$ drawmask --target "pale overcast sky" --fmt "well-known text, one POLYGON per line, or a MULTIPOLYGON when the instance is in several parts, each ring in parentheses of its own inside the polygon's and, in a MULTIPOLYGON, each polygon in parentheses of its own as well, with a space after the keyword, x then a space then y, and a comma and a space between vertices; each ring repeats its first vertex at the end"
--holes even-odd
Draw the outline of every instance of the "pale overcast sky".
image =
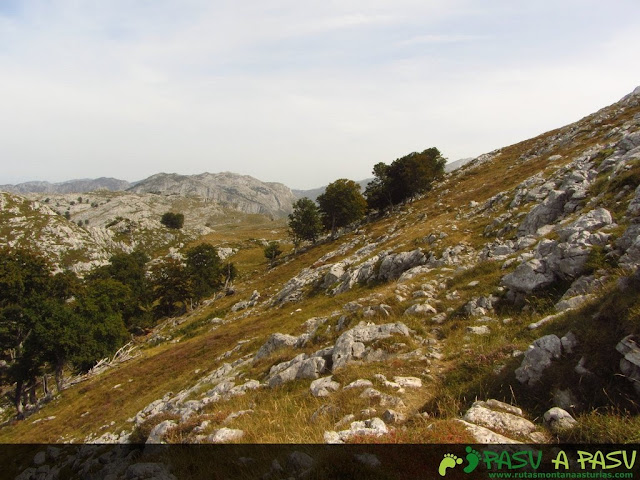
POLYGON ((251 175, 266 181, 280 181, 293 188, 312 188, 340 178, 362 179, 371 176, 372 165, 435 146, 451 161, 488 152, 571 122, 614 102, 640 85, 640 2, 636 0, 468 0, 342 0, 338 1, 278 0, 0 0, 0 183, 109 176, 135 181, 161 171, 185 174, 230 171, 251 175))

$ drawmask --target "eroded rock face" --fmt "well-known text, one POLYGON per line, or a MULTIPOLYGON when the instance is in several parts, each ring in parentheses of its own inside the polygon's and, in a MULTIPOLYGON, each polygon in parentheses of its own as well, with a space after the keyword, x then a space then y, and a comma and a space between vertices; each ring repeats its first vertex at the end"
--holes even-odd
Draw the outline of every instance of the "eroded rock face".
POLYGON ((427 259, 425 255, 420 249, 413 250, 413 251, 390 254, 383 258, 378 273, 378 279, 385 281, 394 280, 400 277, 402 273, 414 267, 426 264, 427 259))
POLYGON ((262 182, 249 176, 225 172, 223 173, 205 173, 197 175, 184 175, 160 173, 152 176, 135 185, 130 191, 140 193, 159 192, 184 196, 196 196, 208 199, 246 213, 278 215, 282 216, 291 212, 292 206, 296 199, 290 189, 283 184, 262 182))
POLYGON ((552 190, 542 203, 533 208, 525 218, 518 230, 518 234, 521 236, 535 234, 540 227, 551 224, 561 216, 564 212, 564 206, 569 197, 566 191, 556 190, 552 190))
POLYGON ((387 338, 393 335, 398 335, 409 336, 409 329, 401 322, 381 325, 367 325, 362 323, 341 335, 336 342, 332 355, 333 371, 343 367, 352 359, 357 359, 362 357, 365 352, 365 344, 375 340, 387 338))
POLYGON ((322 277, 326 271, 331 267, 326 265, 325 267, 313 268, 305 268, 297 275, 289 280, 279 292, 272 298, 272 304, 289 303, 300 301, 302 298, 304 288, 312 284, 322 277))
POLYGON ((554 282, 554 275, 547 267, 546 263, 538 259, 533 259, 529 261, 521 264, 511 273, 503 277, 501 284, 510 289, 518 292, 529 293, 547 286, 554 282))
POLYGON ((513 291, 527 294, 545 287, 551 284, 557 279, 569 280, 578 278, 585 271, 585 265, 592 248, 596 246, 605 246, 611 235, 597 230, 612 225, 612 216, 606 209, 600 208, 586 213, 570 224, 557 230, 559 236, 559 240, 542 239, 534 250, 534 258, 522 263, 511 273, 504 276, 501 284, 513 291))
POLYGON ((319 378, 321 374, 327 370, 327 361, 321 356, 315 356, 309 357, 305 354, 301 354, 289 361, 276 365, 271 368, 267 382, 269 387, 274 387, 298 379, 315 379, 319 378))
POLYGON ((562 351, 562 343, 560 338, 555 335, 547 335, 536 340, 525 353, 521 366, 515 371, 516 377, 521 383, 527 383, 530 387, 540 381, 543 371, 552 364, 552 360, 560 358, 562 351))

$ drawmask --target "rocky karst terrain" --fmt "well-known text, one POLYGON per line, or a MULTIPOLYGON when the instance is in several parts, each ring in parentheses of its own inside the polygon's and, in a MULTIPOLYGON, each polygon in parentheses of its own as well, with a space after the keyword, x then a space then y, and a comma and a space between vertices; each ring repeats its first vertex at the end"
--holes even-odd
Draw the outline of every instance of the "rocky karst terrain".
POLYGON ((178 195, 188 197, 196 197, 211 201, 222 206, 246 213, 263 214, 274 216, 282 216, 291 212, 292 205, 296 198, 288 187, 279 183, 262 182, 250 176, 225 172, 216 174, 206 173, 189 176, 163 173, 155 175, 135 184, 128 190, 137 193, 148 193, 155 192, 167 195, 178 195))
MULTIPOLYGON (((217 300, 184 318, 161 325, 152 344, 139 342, 141 356, 91 381, 77 416, 57 424, 65 414, 49 405, 19 426, 5 427, 5 438, 37 438, 34 422, 47 422, 51 441, 112 443, 322 442, 331 443, 372 441, 509 443, 514 442, 592 441, 637 442, 640 371, 640 127, 640 87, 619 102, 566 127, 479 157, 453 172, 422 199, 362 225, 333 242, 328 241, 287 258, 236 287, 236 295, 217 300), (96 415, 89 398, 106 394, 123 408, 108 415, 96 415), (171 364, 171 377, 160 369, 171 364)), ((124 475, 131 462, 123 462, 115 478, 124 475)))
POLYGON ((78 197, 74 194, 20 195, 0 192, 0 217, 2 221, 0 228, 0 244, 12 247, 26 247, 42 253, 58 269, 68 268, 79 273, 86 272, 97 266, 106 264, 112 255, 119 252, 130 252, 139 247, 150 251, 173 247, 211 232, 203 220, 223 217, 223 210, 214 205, 195 200, 182 199, 177 200, 150 194, 145 195, 98 192, 78 197), (160 223, 162 214, 173 209, 179 210, 188 209, 184 228, 180 230, 169 230, 160 223))

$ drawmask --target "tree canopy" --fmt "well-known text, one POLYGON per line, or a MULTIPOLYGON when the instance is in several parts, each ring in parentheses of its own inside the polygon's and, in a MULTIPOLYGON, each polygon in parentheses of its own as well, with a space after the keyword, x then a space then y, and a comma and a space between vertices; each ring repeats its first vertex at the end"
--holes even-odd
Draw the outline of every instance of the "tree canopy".
POLYGON ((323 225, 318 207, 315 202, 306 197, 304 197, 293 203, 293 212, 288 216, 289 220, 288 224, 289 230, 289 234, 293 241, 295 247, 297 248, 302 241, 309 241, 315 243, 323 229, 323 225))
POLYGON ((198 301, 205 297, 210 295, 217 290, 224 284, 225 278, 224 266, 222 264, 216 248, 209 244, 203 243, 187 250, 185 254, 187 273, 190 277, 194 299, 198 301))
POLYGON ((182 229, 184 222, 184 214, 171 212, 167 212, 162 215, 160 222, 168 228, 173 229, 182 229))
POLYGON ((339 179, 328 185, 324 193, 318 197, 317 201, 319 206, 323 222, 326 228, 330 231, 333 238, 337 230, 363 218, 366 210, 367 204, 365 199, 360 192, 360 185, 351 180, 345 179, 339 179))

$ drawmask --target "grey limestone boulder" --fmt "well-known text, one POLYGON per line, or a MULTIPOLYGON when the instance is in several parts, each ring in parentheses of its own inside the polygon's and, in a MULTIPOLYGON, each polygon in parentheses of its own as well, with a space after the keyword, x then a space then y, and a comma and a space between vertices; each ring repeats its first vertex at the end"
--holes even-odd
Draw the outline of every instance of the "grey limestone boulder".
POLYGON ((300 354, 289 361, 276 365, 271 368, 267 383, 269 387, 274 387, 298 379, 317 379, 325 369, 326 365, 326 360, 322 357, 309 357, 305 354, 300 354))
POLYGON ((422 379, 415 377, 411 377, 395 376, 393 381, 403 388, 422 388, 422 379))
POLYGON ((555 335, 547 335, 536 340, 525 353, 520 367, 515 371, 516 377, 521 383, 525 383, 531 386, 539 382, 545 369, 550 366, 553 360, 559 358, 562 353, 562 343, 560 338, 555 335))
POLYGON ((535 234, 540 227, 551 224, 563 214, 564 210, 564 206, 568 199, 568 195, 566 191, 552 190, 543 202, 532 209, 525 218, 518 230, 518 235, 521 236, 535 234))
POLYGON ((365 379, 358 379, 343 387, 343 389, 365 388, 372 387, 373 387, 373 383, 369 380, 365 379))
POLYGON ((255 355, 254 360, 255 361, 268 356, 275 351, 282 348, 295 346, 299 338, 290 335, 279 333, 273 333, 268 339, 261 347, 255 355))
POLYGON ((463 418, 465 421, 497 431, 509 436, 526 437, 535 431, 536 427, 533 423, 519 415, 506 411, 501 411, 497 409, 492 409, 488 403, 479 401, 474 403, 470 409, 465 414, 463 418))
POLYGON ((165 434, 173 427, 177 426, 177 423, 171 420, 165 420, 154 427, 151 431, 146 441, 146 444, 157 444, 164 443, 163 439, 165 434))
POLYGON ((489 327, 485 325, 480 325, 482 326, 470 326, 466 327, 466 332, 467 332, 474 335, 488 335, 492 332, 491 331, 489 327))
POLYGON ((547 267, 546 263, 538 259, 533 259, 529 261, 521 264, 512 273, 505 275, 502 279, 502 285, 512 290, 525 293, 530 293, 535 290, 550 285, 554 280, 554 275, 547 267))
POLYGON ((404 314, 412 316, 428 316, 437 314, 437 310, 429 304, 426 303, 422 304, 416 304, 411 306, 405 310, 404 314))
POLYGON ((356 436, 374 436, 378 437, 389 433, 389 430, 384 421, 377 417, 368 420, 352 422, 349 429, 338 432, 332 431, 325 432, 324 437, 325 443, 342 443, 356 436))
POLYGON ((310 391, 314 397, 325 397, 329 396, 331 392, 335 392, 340 388, 340 384, 332 380, 332 376, 328 376, 314 380, 310 386, 310 391))
POLYGON ((564 241, 568 240, 570 237, 583 231, 594 232, 602 228, 613 224, 613 220, 610 212, 603 208, 597 208, 582 215, 575 221, 564 227, 556 230, 561 239, 564 241))
POLYGON ((244 435, 244 431, 237 429, 221 428, 216 430, 206 438, 209 443, 227 443, 237 441, 241 439, 244 435))
POLYGON ((352 359, 357 359, 362 357, 365 352, 365 344, 375 340, 387 338, 393 335, 398 335, 409 336, 409 329, 401 322, 396 323, 380 325, 369 324, 369 325, 362 323, 344 333, 337 339, 332 356, 333 371, 343 367, 352 359))
POLYGON ((426 264, 427 258, 425 255, 420 249, 413 250, 413 251, 390 254, 384 257, 380 265, 378 273, 378 279, 385 281, 398 279, 404 272, 414 267, 426 264))
POLYGON ((631 217, 640 217, 640 185, 636 188, 634 198, 630 202, 627 209, 627 214, 631 217))
POLYGON ((574 427, 578 422, 566 411, 558 407, 554 407, 545 412, 543 419, 546 426, 548 426, 553 433, 557 433, 574 427))
POLYGON ((476 443, 481 444, 519 444, 520 442, 495 432, 487 428, 457 418, 457 421, 463 425, 469 434, 474 437, 476 443))

